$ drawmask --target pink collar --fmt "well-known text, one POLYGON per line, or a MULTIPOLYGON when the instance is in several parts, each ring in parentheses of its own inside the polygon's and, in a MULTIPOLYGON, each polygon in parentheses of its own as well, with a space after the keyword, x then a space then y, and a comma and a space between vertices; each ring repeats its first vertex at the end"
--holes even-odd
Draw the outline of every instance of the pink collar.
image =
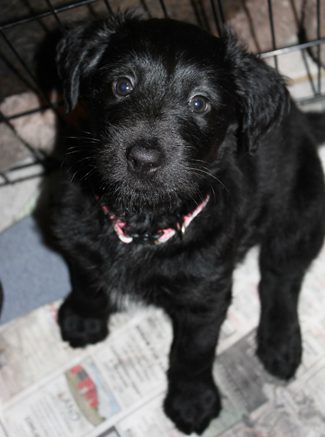
MULTIPOLYGON (((107 215, 110 219, 112 221, 113 227, 119 239, 124 243, 128 244, 133 241, 133 237, 126 234, 124 230, 126 223, 110 211, 108 205, 101 204, 101 207, 105 215, 107 215)), ((184 216, 182 225, 180 229, 183 235, 186 229, 190 224, 199 214, 203 210, 207 204, 211 196, 207 195, 203 202, 200 203, 193 211, 188 214, 184 216)), ((159 236, 155 241, 154 239, 154 244, 159 244, 167 242, 170 239, 176 234, 176 230, 172 228, 167 228, 159 230, 159 236)))

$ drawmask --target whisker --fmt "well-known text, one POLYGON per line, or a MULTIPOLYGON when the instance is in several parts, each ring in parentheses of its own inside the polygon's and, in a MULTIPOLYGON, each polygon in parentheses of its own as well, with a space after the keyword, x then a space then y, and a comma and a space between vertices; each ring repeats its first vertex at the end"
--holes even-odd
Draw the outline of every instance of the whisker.
POLYGON ((187 169, 198 175, 198 176, 203 174, 204 175, 210 177, 215 180, 229 193, 229 191, 227 187, 224 184, 218 177, 203 169, 195 167, 188 167, 187 165, 187 169))
POLYGON ((96 168, 94 167, 92 168, 79 179, 80 182, 86 180, 89 176, 95 172, 96 168))

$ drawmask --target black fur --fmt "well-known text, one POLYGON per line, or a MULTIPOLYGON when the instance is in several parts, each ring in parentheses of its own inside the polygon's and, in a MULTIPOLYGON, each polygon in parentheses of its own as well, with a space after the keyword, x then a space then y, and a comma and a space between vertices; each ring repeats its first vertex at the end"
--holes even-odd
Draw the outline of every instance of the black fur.
MULTIPOLYGON (((315 143, 322 136, 312 134, 311 118, 300 112, 290 98, 282 78, 271 68, 243 49, 230 32, 218 39, 191 25, 170 20, 141 20, 128 15, 93 23, 70 30, 59 45, 58 62, 68 109, 72 110, 80 98, 88 111, 90 123, 85 132, 69 146, 67 160, 74 182, 67 181, 60 197, 55 226, 57 238, 70 263, 73 289, 58 314, 63 339, 76 348, 102 340, 106 336, 109 315, 125 295, 162 307, 171 318, 174 332, 168 375, 168 391, 164 406, 166 413, 184 433, 203 432, 212 418, 218 416, 221 406, 220 397, 212 376, 212 368, 219 331, 231 300, 232 273, 236 264, 252 245, 260 244, 261 281, 259 288, 262 308, 257 337, 257 353, 268 372, 283 379, 291 379, 300 363, 302 351, 297 305, 301 284, 306 270, 321 248, 324 234, 324 178, 315 143), (141 244, 120 242, 112 227, 112 222, 102 211, 100 203, 109 207, 116 216, 125 219, 127 234, 154 235, 160 228, 171 227, 178 229, 184 215, 191 211, 208 193, 211 199, 182 236, 180 232, 166 243, 158 245, 142 240, 141 244), (116 93, 116 79, 128 77, 134 90, 124 97, 116 93), (189 103, 194 95, 205 96, 204 112, 195 113, 189 103)), ((324 116, 317 116, 317 126, 324 126, 324 116)))

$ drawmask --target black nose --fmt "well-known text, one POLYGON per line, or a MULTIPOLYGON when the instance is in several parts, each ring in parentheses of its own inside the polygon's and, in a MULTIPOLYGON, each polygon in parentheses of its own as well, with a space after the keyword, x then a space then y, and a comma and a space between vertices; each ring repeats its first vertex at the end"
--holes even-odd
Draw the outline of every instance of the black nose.
POLYGON ((161 166, 162 162, 162 154, 158 149, 144 146, 137 144, 131 147, 127 153, 128 167, 134 172, 151 173, 157 170, 161 166))

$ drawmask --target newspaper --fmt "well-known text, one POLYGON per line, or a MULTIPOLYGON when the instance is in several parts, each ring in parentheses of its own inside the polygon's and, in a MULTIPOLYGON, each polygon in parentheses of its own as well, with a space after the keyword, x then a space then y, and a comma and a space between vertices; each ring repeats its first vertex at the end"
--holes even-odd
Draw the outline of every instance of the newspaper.
MULTIPOLYGON (((166 390, 166 373, 172 333, 169 320, 159 309, 144 308, 114 315, 111 320, 109 337, 100 344, 74 350, 61 340, 56 319, 59 302, 37 310, 22 318, 3 326, 0 331, 0 437, 178 437, 183 436, 163 413, 162 405, 166 390)), ((300 308, 304 347, 303 362, 295 379, 286 384, 273 378, 265 372, 255 355, 255 337, 259 311, 257 288, 259 279, 257 265, 257 249, 253 249, 235 273, 234 298, 222 331, 214 367, 214 375, 223 397, 223 411, 204 433, 205 437, 227 436, 254 437, 320 437, 325 435, 325 248, 314 263, 304 282, 300 308)))

